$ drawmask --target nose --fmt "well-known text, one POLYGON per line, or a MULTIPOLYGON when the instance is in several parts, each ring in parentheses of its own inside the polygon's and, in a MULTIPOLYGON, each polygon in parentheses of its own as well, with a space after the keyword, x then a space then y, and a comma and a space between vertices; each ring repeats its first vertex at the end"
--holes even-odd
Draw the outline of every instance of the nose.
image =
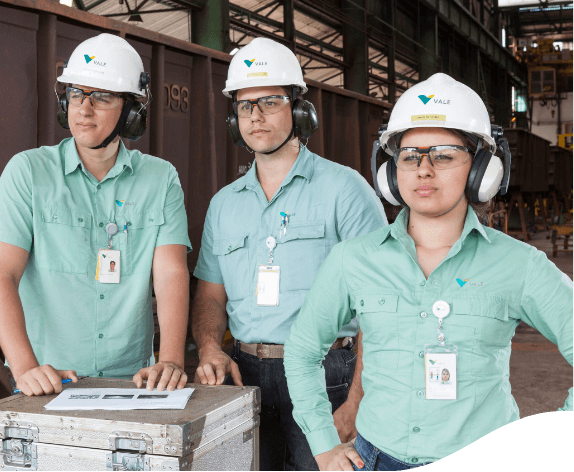
POLYGON ((263 115, 258 105, 253 105, 251 114, 250 119, 251 117, 251 121, 264 121, 263 115))
POLYGON ((83 115, 89 115, 93 114, 93 107, 91 101, 91 96, 85 96, 83 102, 80 106, 80 108, 79 112, 83 115))
POLYGON ((420 164, 417 168, 417 173, 419 177, 429 177, 434 175, 434 168, 431 163, 429 155, 426 152, 421 155, 421 160, 420 164))

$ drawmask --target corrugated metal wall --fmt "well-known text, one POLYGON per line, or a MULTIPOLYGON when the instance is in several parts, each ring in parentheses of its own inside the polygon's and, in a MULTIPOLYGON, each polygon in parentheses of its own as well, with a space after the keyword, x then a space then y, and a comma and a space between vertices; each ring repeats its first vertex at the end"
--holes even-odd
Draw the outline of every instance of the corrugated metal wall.
MULTIPOLYGON (((138 142, 125 141, 128 148, 141 150, 169 161, 177 168, 185 194, 190 236, 194 250, 190 256, 189 267, 193 269, 199 250, 204 218, 211 197, 220 189, 246 172, 253 158, 248 152, 233 145, 227 135, 225 120, 231 106, 230 100, 222 96, 230 55, 171 38, 127 24, 66 7, 50 0, 0 0, 0 140, 0 172, 15 153, 42 145, 53 145, 70 136, 69 131, 58 126, 56 119, 56 99, 53 88, 64 62, 80 42, 101 32, 109 32, 126 38, 142 57, 145 70, 151 71, 153 100, 149 110, 148 130, 138 142)), ((390 105, 374 99, 309 80, 307 97, 316 106, 321 126, 308 143, 309 149, 331 160, 357 169, 372 183, 369 164, 370 152, 380 124, 388 119, 390 105)))

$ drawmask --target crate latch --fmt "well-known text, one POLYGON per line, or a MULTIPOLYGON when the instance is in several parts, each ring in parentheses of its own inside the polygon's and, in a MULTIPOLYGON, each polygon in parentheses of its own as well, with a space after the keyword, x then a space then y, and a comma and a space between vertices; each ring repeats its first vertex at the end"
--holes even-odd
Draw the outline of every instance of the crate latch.
POLYGON ((146 453, 151 454, 153 450, 153 440, 148 434, 122 431, 113 431, 109 437, 109 449, 113 451, 119 450, 124 451, 134 451, 145 454, 146 453))
POLYGON ((119 451, 114 451, 106 455, 106 471, 147 471, 151 470, 149 457, 144 454, 140 454, 131 452, 119 451))
POLYGON ((12 438, 0 440, 0 470, 4 471, 17 470, 26 470, 37 471, 37 445, 31 440, 12 438))

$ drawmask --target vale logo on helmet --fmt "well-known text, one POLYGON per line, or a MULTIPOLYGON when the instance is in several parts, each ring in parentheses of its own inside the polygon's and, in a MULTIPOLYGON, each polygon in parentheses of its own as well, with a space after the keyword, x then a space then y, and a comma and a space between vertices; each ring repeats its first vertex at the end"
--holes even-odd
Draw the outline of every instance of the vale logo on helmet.
MULTIPOLYGON (((423 103, 425 105, 432 99, 436 96, 433 94, 434 95, 427 96, 423 95, 419 95, 418 97, 423 103)), ((450 105, 450 100, 440 99, 434 98, 433 103, 437 104, 441 104, 450 105)))
POLYGON ((254 64, 257 66, 266 66, 267 64, 267 62, 260 61, 255 63, 256 59, 251 59, 253 60, 244 60, 244 63, 249 67, 250 67, 254 64))
POLYGON ((84 57, 87 64, 91 62, 92 60, 95 65, 103 66, 107 66, 105 62, 96 61, 95 58, 97 56, 89 56, 88 54, 84 54, 84 57))

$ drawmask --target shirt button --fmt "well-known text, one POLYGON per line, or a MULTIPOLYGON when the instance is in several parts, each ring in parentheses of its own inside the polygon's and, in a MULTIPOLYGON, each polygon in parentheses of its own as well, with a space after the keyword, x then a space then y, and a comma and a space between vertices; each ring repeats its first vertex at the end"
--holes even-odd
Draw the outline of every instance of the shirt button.
POLYGON ((57 213, 56 215, 55 213, 53 216, 54 219, 57 219, 58 217, 57 213))
POLYGON ((83 218, 78 218, 78 222, 83 222, 83 218))
POLYGON ((102 339, 104 336, 104 334, 99 334, 99 338, 102 339))
POLYGON ((383 299, 382 297, 380 300, 379 298, 379 303, 380 305, 384 305, 385 301, 384 297, 383 299))
POLYGON ((227 250, 230 251, 231 251, 232 247, 231 245, 229 246, 228 246, 227 250))
POLYGON ((100 188, 101 190, 101 186, 99 183, 96 188, 99 190, 100 188))
POLYGON ((420 428, 418 427, 414 427, 413 430, 414 433, 416 433, 420 432, 420 428))
POLYGON ((150 222, 153 222, 155 220, 153 219, 149 219, 150 222))
POLYGON ((420 351, 419 353, 419 357, 422 358, 424 357, 424 351, 420 351))
POLYGON ((420 315, 421 318, 425 318, 427 317, 427 313, 425 312, 421 312, 420 315))
POLYGON ((100 297, 100 299, 104 299, 105 298, 104 294, 101 294, 100 297))
POLYGON ((421 281, 420 285, 423 286, 427 285, 426 284, 426 281, 424 280, 422 281, 421 281))
POLYGON ((420 398, 424 397, 425 393, 424 390, 421 390, 417 392, 417 396, 420 398))
POLYGON ((418 461, 418 458, 412 458, 412 462, 415 463, 419 462, 418 461))
POLYGON ((98 376, 99 374, 99 377, 103 377, 104 373, 103 375, 103 372, 99 372, 98 376))
POLYGON ((103 221, 102 223, 101 221, 99 224, 100 227, 103 227, 104 225, 103 221))
POLYGON ((363 306, 364 306, 364 300, 360 300, 360 305, 363 306))

